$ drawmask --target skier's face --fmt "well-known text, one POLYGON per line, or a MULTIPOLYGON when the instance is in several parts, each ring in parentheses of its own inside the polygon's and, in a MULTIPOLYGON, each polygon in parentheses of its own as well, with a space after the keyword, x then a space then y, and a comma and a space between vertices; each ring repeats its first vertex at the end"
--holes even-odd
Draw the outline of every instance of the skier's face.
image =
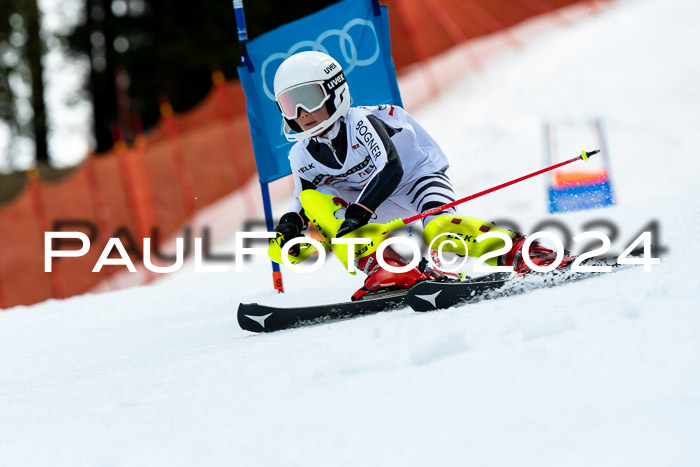
POLYGON ((301 126, 304 131, 312 128, 318 124, 328 119, 329 115, 325 105, 315 111, 310 113, 300 108, 300 117, 295 118, 295 122, 301 126))

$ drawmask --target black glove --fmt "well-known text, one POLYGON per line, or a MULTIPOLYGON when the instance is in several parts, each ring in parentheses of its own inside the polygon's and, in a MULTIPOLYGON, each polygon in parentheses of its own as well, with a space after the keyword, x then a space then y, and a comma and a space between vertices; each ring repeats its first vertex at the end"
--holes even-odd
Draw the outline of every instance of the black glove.
POLYGON ((374 213, 362 205, 353 203, 348 206, 345 215, 345 219, 336 233, 336 237, 341 237, 367 224, 374 213))
MULTIPOLYGON (((303 236, 300 231, 306 226, 304 220, 300 214, 296 212, 289 212, 282 216, 279 223, 274 229, 277 234, 275 239, 279 244, 281 248, 289 241, 294 238, 303 236)), ((300 245, 296 244, 289 249, 289 254, 293 256, 298 256, 300 252, 300 245)))

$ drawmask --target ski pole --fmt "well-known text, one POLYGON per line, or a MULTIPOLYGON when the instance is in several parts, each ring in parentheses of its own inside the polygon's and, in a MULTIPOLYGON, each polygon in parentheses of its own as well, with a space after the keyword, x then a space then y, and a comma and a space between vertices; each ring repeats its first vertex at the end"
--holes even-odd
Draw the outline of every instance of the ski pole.
POLYGON ((569 160, 561 162, 529 174, 490 188, 477 193, 437 207, 428 210, 413 216, 403 219, 404 226, 415 221, 435 214, 442 211, 466 202, 530 178, 555 169, 582 159, 586 161, 592 156, 600 152, 600 150, 596 150, 588 152, 584 150, 580 155, 569 160))
MULTIPOLYGON (((396 219, 384 224, 375 223, 371 223, 349 233, 343 238, 370 238, 373 245, 377 245, 383 241, 391 231, 401 228, 415 221, 435 214, 450 208, 530 178, 574 162, 579 160, 583 160, 587 161, 591 156, 597 154, 601 150, 596 150, 587 152, 584 149, 579 156, 553 165, 529 174, 474 194, 426 211, 404 219, 396 219)), ((374 251, 374 249, 366 249, 361 256, 366 256, 374 251)))

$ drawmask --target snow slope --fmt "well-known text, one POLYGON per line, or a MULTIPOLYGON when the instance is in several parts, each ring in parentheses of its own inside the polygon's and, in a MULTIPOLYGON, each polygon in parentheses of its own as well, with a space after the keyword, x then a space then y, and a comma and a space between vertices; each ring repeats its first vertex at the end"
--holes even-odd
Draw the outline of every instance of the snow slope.
MULTIPOLYGON (((361 277, 349 277, 330 259, 315 275, 285 273, 286 295, 270 291, 268 262, 260 258, 244 265, 244 273, 184 274, 151 286, 20 307, 0 314, 0 465, 300 465, 692 466, 700 456, 700 321, 697 304, 700 293, 692 268, 700 211, 695 140, 700 119, 699 61, 694 46, 700 39, 700 5, 690 0, 616 2, 597 15, 542 35, 519 50, 502 54, 415 114, 443 145, 453 163, 450 173, 460 194, 467 195, 542 167, 540 124, 545 119, 605 119, 618 205, 609 209, 557 215, 577 234, 587 222, 603 218, 615 222, 621 233, 612 250, 620 252, 650 220, 658 220, 666 252, 649 274, 635 269, 554 289, 427 314, 401 310, 348 321, 266 335, 253 335, 238 329, 235 313, 238 303, 255 301, 268 304, 321 303, 349 296, 361 284, 361 277)), ((461 213, 475 217, 509 219, 528 231, 546 216, 545 179, 530 180, 462 206, 461 213)))

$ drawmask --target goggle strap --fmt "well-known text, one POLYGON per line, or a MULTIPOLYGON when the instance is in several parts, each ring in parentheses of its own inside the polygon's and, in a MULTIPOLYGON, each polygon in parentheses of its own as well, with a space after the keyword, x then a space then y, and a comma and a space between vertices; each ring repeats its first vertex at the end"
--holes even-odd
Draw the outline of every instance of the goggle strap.
POLYGON ((346 82, 345 76, 342 70, 335 75, 328 79, 324 81, 324 88, 327 93, 329 93, 339 86, 346 82))

